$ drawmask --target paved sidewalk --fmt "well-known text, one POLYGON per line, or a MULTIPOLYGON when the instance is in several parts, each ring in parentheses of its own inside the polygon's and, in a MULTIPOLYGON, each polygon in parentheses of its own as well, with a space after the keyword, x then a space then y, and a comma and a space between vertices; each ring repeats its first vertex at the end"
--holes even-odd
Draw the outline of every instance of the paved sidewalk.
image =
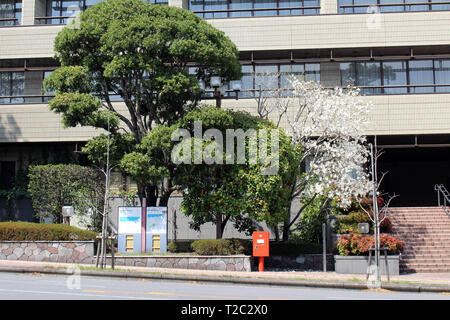
MULTIPOLYGON (((248 283, 252 283, 252 279, 257 283, 264 283, 259 280, 291 280, 299 283, 309 281, 311 287, 315 283, 325 282, 344 283, 366 283, 366 276, 358 274, 338 274, 334 272, 299 272, 273 272, 269 271, 263 272, 244 272, 183 269, 154 268, 146 267, 117 266, 113 272, 108 265, 108 270, 96 271, 93 265, 85 265, 62 263, 42 262, 20 261, 0 260, 0 271, 7 272, 49 272, 52 270, 58 270, 62 273, 67 272, 67 268, 78 266, 83 270, 83 274, 95 275, 108 272, 109 275, 119 276, 134 273, 160 275, 158 278, 187 279, 191 276, 193 280, 206 279, 209 277, 215 279, 222 278, 222 281, 230 280, 230 282, 235 282, 240 279, 248 283), (96 273, 88 273, 89 269, 96 273)), ((410 274, 404 274, 397 276, 391 276, 391 280, 389 285, 433 286, 445 286, 450 290, 450 273, 414 273, 410 274)), ((382 275, 382 281, 387 283, 387 277, 382 275)))

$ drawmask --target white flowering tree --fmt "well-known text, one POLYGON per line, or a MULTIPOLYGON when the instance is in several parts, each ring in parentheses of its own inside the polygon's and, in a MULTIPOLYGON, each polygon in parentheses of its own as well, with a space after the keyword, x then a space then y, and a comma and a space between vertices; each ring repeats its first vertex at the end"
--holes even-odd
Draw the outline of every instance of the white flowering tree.
POLYGON ((289 81, 291 87, 288 96, 272 103, 274 110, 286 120, 292 139, 292 143, 302 148, 302 156, 299 167, 304 169, 299 172, 297 183, 292 187, 291 202, 295 199, 306 200, 298 211, 290 213, 283 226, 283 240, 287 240, 292 226, 301 215, 302 211, 318 197, 324 197, 328 200, 334 200, 337 205, 343 208, 349 207, 353 198, 366 195, 370 190, 370 178, 366 170, 369 152, 366 145, 366 138, 364 134, 368 124, 368 115, 372 107, 370 103, 366 103, 359 95, 359 89, 350 87, 330 89, 324 88, 317 82, 309 81, 296 77, 291 77, 289 81))

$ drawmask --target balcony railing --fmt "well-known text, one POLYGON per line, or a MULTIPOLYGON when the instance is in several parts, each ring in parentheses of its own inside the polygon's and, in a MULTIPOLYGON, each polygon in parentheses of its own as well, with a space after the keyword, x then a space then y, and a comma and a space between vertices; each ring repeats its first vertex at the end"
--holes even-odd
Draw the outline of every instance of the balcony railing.
POLYGON ((66 24, 65 20, 68 19, 72 18, 73 19, 77 17, 71 16, 46 16, 44 17, 35 17, 35 24, 53 24, 55 23, 50 23, 54 20, 59 20, 59 22, 54 24, 66 24))
POLYGON ((17 18, 0 18, 0 27, 7 26, 14 26, 19 25, 19 19, 17 18), (8 24, 8 22, 12 22, 12 24, 8 24))
POLYGON ((255 16, 255 12, 276 12, 276 14, 258 15, 256 16, 274 16, 283 15, 279 13, 282 12, 300 10, 311 10, 311 13, 307 14, 319 14, 320 6, 297 6, 293 7, 283 7, 261 8, 255 8, 233 9, 226 9, 204 10, 196 10, 192 12, 202 17, 209 18, 204 15, 211 14, 215 18, 222 18, 237 17, 235 18, 244 17, 249 17, 247 16, 231 15, 234 13, 249 13, 249 16, 255 16), (215 14, 221 14, 226 13, 226 17, 220 16, 215 16, 215 14))
POLYGON ((450 1, 434 2, 425 1, 421 2, 401 2, 399 1, 395 3, 380 3, 372 4, 368 3, 364 4, 349 4, 347 5, 343 4, 339 4, 340 13, 375 13, 372 11, 368 11, 369 8, 373 8, 377 9, 381 12, 413 12, 422 11, 445 10, 450 10, 450 1), (362 9, 365 8, 367 9, 363 12, 361 11, 355 12, 355 9, 362 9), (346 12, 345 8, 346 9, 353 9, 352 12, 346 12), (442 9, 442 5, 448 6, 444 9, 442 9))
MULTIPOLYGON (((429 94, 450 93, 450 83, 448 84, 428 84, 406 85, 394 85, 372 86, 355 86, 363 92, 367 90, 381 90, 378 92, 362 93, 362 95, 394 95, 417 94, 429 94), (384 92, 384 89, 406 89, 406 91, 410 91, 411 87, 412 89, 421 88, 431 88, 435 89, 434 92, 384 92), (448 90, 442 91, 436 91, 437 88, 448 88, 448 90)), ((46 103, 55 96, 51 94, 40 95, 26 95, 4 96, 0 96, 0 105, 36 103, 46 103), (16 101, 12 102, 12 100, 23 100, 20 102, 16 101), (10 102, 4 102, 5 99, 10 100, 10 102)), ((225 90, 223 97, 225 99, 252 98, 256 96, 261 92, 268 94, 275 89, 242 89, 237 92, 234 90, 225 90)), ((215 99, 214 92, 213 90, 205 90, 202 99, 206 100, 215 99)), ((119 95, 111 95, 111 97, 117 97, 112 99, 113 102, 118 102, 122 101, 119 95)), ((333 89, 340 86, 324 86, 323 89, 333 89)), ((293 89, 286 88, 280 91, 292 92, 293 89)), ((289 94, 285 95, 289 97, 289 94)))

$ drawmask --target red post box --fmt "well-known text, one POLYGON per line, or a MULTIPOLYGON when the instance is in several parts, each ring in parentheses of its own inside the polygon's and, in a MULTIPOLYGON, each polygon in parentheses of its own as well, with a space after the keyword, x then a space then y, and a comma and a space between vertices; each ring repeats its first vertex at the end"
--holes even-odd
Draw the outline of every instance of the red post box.
POLYGON ((268 257, 269 255, 269 232, 265 231, 256 231, 258 232, 253 232, 253 256, 255 257, 259 257, 259 260, 258 269, 260 272, 264 271, 264 257, 268 257))

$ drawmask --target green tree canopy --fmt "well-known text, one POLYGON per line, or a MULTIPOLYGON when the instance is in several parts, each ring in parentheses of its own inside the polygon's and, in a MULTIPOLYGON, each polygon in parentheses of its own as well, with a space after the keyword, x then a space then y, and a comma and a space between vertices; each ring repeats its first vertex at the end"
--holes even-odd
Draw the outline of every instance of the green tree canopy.
MULTIPOLYGON (((119 146, 111 147, 119 152, 113 156, 118 163, 129 152, 141 152, 132 145, 139 145, 152 129, 158 125, 171 126, 188 111, 196 107, 203 93, 199 81, 209 84, 211 76, 220 76, 224 82, 241 78, 241 71, 237 48, 223 32, 216 29, 190 11, 170 6, 152 5, 141 0, 108 0, 94 5, 81 14, 79 24, 69 24, 55 38, 54 49, 61 68, 52 73, 44 82, 44 91, 55 91, 55 98, 49 102, 50 109, 62 115, 63 124, 68 127, 80 126, 91 126, 104 129, 122 137, 112 138, 112 142, 118 142, 119 146), (122 104, 112 103, 112 95, 121 97, 122 104)), ((147 181, 148 175, 140 178, 139 192, 141 197, 153 198, 149 203, 154 202, 156 188, 153 180, 147 181)), ((104 136, 88 147, 93 160, 102 160, 101 144, 107 141, 104 136)), ((134 153, 131 157, 143 161, 142 157, 134 153)))

